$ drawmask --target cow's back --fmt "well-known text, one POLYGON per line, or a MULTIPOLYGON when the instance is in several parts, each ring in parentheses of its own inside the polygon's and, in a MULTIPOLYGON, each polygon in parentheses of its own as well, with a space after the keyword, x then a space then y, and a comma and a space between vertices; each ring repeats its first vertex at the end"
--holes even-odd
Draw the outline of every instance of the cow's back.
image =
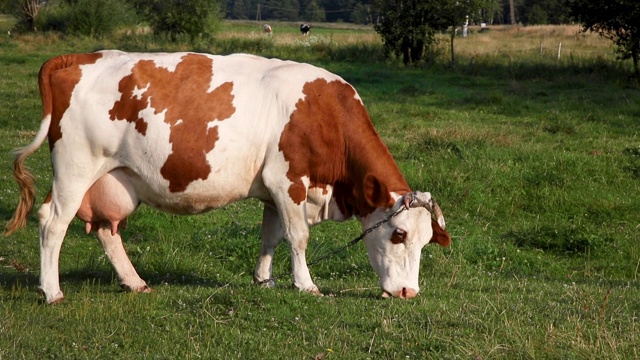
MULTIPOLYGON (((250 196, 268 200, 270 196, 261 179, 260 173, 267 161, 284 161, 277 147, 281 134, 299 100, 305 96, 302 91, 305 84, 318 78, 343 81, 336 76, 310 65, 246 55, 216 56, 192 53, 165 53, 151 54, 104 51, 96 62, 79 65, 79 75, 68 106, 59 120, 60 134, 53 147, 54 166, 56 157, 68 156, 79 148, 88 148, 104 162, 102 171, 107 172, 114 168, 124 168, 130 176, 142 201, 166 210, 176 212, 199 212, 250 196)), ((64 76, 52 76, 52 89, 63 85, 64 76)))

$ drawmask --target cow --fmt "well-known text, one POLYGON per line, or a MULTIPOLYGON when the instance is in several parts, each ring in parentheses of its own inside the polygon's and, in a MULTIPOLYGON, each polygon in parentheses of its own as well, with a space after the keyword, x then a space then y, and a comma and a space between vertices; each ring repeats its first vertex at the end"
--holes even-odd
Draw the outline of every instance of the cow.
POLYGON ((151 291, 126 255, 120 234, 129 216, 141 203, 174 214, 200 214, 245 198, 258 198, 264 205, 259 258, 254 273, 254 282, 273 287, 272 260, 277 243, 283 238, 290 244, 293 286, 302 291, 321 295, 310 274, 305 255, 311 226, 326 220, 343 221, 355 217, 367 232, 363 239, 370 263, 380 279, 383 297, 411 298, 417 296, 421 249, 430 241, 447 247, 451 241, 439 206, 428 192, 412 191, 374 127, 357 91, 340 77, 313 65, 243 54, 220 56, 196 53, 129 53, 114 50, 62 55, 46 61, 38 75, 43 108, 41 124, 31 143, 17 150, 12 173, 20 186, 20 201, 6 228, 7 235, 26 225, 27 217, 35 202, 34 178, 23 162, 48 139, 53 170, 52 187, 38 210, 41 262, 39 291, 50 304, 64 299, 59 282, 59 254, 67 228, 75 216, 85 223, 86 232, 95 232, 124 289, 134 292, 151 291))
POLYGON ((272 32, 272 29, 270 25, 266 24, 265 25, 264 23, 263 28, 264 33, 269 34, 273 33, 272 32))
POLYGON ((300 25, 300 28, 301 34, 305 36, 309 34, 310 29, 310 25, 304 23, 300 25))

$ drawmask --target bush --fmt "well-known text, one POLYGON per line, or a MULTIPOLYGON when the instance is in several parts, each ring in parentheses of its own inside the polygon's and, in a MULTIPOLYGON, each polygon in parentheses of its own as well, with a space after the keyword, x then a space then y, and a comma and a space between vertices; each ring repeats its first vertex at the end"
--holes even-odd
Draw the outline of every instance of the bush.
POLYGON ((168 36, 174 41, 181 37, 186 35, 193 41, 198 37, 206 37, 213 33, 220 21, 221 17, 220 5, 218 1, 204 0, 135 0, 134 2, 139 14, 141 14, 150 24, 155 34, 168 36))
POLYGON ((359 24, 369 24, 371 21, 371 11, 370 6, 361 3, 357 3, 351 15, 351 19, 354 23, 359 24))
POLYGON ((100 38, 113 35, 115 31, 124 27, 132 26, 137 23, 137 17, 135 13, 135 9, 125 0, 65 0, 61 1, 52 1, 42 8, 38 21, 40 29, 58 31, 64 34, 79 35, 100 38))

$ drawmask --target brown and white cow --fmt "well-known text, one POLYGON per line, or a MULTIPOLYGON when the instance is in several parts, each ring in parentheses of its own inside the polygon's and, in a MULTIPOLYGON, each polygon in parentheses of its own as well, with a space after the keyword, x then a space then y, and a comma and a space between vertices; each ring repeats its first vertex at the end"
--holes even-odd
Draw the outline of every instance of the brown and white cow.
POLYGON ((418 278, 421 250, 430 240, 446 247, 450 242, 439 207, 428 193, 412 192, 384 144, 380 140, 355 89, 338 76, 311 65, 247 55, 214 56, 195 53, 126 53, 118 51, 102 51, 94 53, 62 55, 45 62, 38 76, 43 104, 43 119, 33 142, 15 151, 14 175, 20 185, 21 201, 6 229, 9 234, 26 224, 27 215, 33 207, 35 191, 32 174, 24 168, 24 161, 48 138, 54 172, 51 191, 38 211, 40 231, 41 264, 40 289, 49 304, 63 299, 58 274, 59 254, 66 230, 75 215, 85 222, 87 232, 95 231, 124 288, 141 293, 149 289, 129 261, 122 244, 119 229, 140 203, 175 214, 197 214, 249 197, 260 199, 264 204, 261 250, 254 276, 256 283, 270 282, 274 248, 283 237, 291 244, 293 284, 302 291, 320 293, 309 273, 305 257, 310 226, 325 220, 358 219, 365 230, 403 207, 408 208, 371 232, 364 239, 370 262, 380 278, 383 295, 410 298, 419 293, 418 278))

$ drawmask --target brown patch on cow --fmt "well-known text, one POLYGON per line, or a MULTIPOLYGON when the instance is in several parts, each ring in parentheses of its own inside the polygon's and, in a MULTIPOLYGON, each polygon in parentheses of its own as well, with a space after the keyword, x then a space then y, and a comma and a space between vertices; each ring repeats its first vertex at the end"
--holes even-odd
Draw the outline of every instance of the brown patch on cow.
POLYGON ((304 97, 299 100, 280 138, 279 147, 290 166, 286 176, 292 183, 289 188, 289 196, 295 203, 300 204, 306 199, 307 190, 302 180, 305 175, 310 179, 311 187, 320 187, 333 186, 333 195, 341 212, 347 217, 354 214, 364 216, 379 207, 390 208, 394 202, 389 192, 402 194, 411 191, 390 153, 377 134, 363 105, 356 97, 356 92, 350 85, 338 80, 327 82, 324 78, 306 83, 303 89, 304 97))
POLYGON ((451 244, 451 239, 450 235, 446 230, 442 229, 436 221, 432 219, 432 226, 433 234, 430 243, 436 243, 443 247, 447 247, 451 244))
POLYGON ((76 85, 80 82, 82 75, 81 65, 85 65, 92 64, 102 57, 102 53, 91 53, 87 54, 74 54, 58 56, 47 61, 40 70, 39 77, 39 85, 43 106, 43 118, 51 114, 51 124, 48 136, 50 150, 52 150, 56 142, 62 137, 62 133, 60 125, 60 120, 70 105, 72 93, 76 85))
POLYGON ((170 192, 183 192, 191 182, 200 179, 204 180, 210 175, 211 168, 206 159, 206 154, 212 151, 218 138, 218 126, 209 127, 210 122, 216 120, 221 121, 227 119, 233 115, 235 108, 232 103, 234 97, 231 93, 233 89, 233 83, 227 82, 209 92, 213 72, 213 60, 203 55, 195 54, 184 55, 174 71, 158 66, 152 60, 142 60, 135 64, 130 75, 123 78, 119 84, 119 90, 122 94, 120 100, 116 101, 109 113, 112 120, 124 120, 134 124, 137 131, 145 135, 148 124, 139 115, 140 111, 150 106, 154 109, 156 114, 166 111, 164 120, 171 128, 170 141, 173 150, 160 170, 162 176, 169 181, 170 192), (138 98, 133 92, 145 89, 138 98))

